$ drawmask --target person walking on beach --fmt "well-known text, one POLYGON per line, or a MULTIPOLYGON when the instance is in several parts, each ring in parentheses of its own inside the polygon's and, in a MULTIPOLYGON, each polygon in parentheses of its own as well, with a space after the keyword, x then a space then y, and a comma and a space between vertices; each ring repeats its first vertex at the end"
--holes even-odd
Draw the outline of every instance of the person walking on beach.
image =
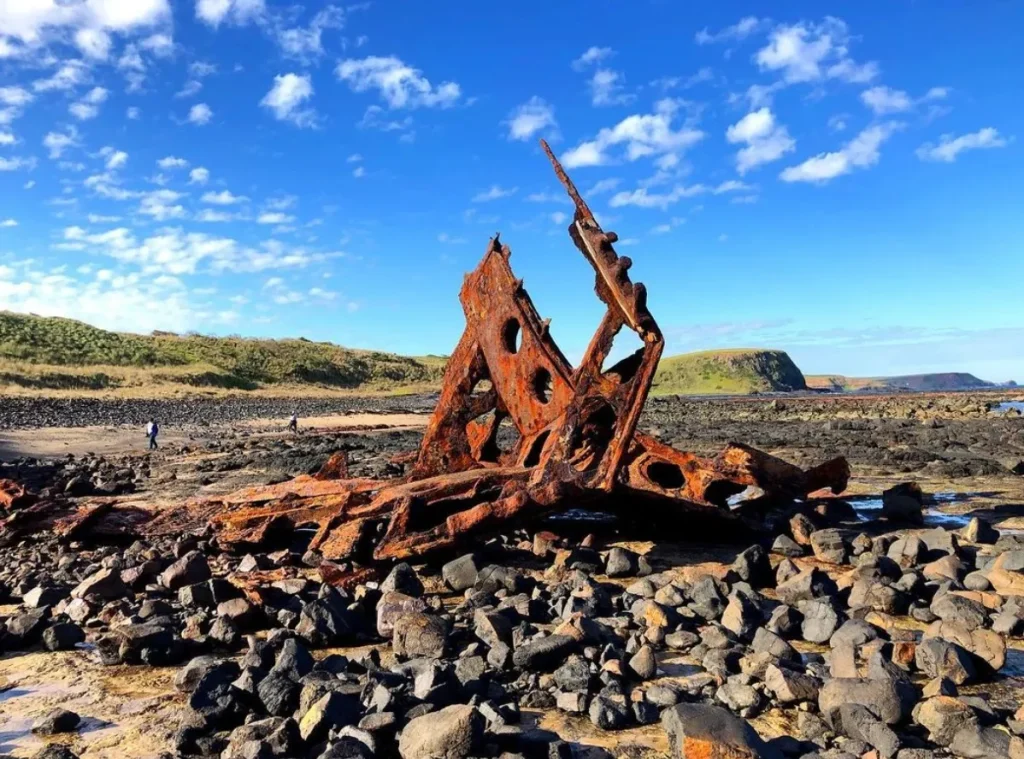
POLYGON ((152 419, 147 423, 146 430, 146 435, 149 440, 149 450, 153 450, 158 448, 157 442, 157 438, 159 431, 158 425, 154 419, 152 419))
POLYGON ((297 427, 298 421, 297 412, 293 412, 289 420, 289 429, 293 434, 297 434, 297 427))

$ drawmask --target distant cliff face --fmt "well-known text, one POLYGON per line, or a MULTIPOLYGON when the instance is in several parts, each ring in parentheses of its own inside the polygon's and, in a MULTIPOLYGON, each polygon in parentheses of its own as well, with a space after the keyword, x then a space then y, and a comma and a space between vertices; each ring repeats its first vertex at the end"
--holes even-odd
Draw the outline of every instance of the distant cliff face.
POLYGON ((839 375, 825 375, 807 376, 807 385, 813 389, 826 390, 838 392, 866 390, 875 391, 897 390, 908 391, 949 391, 979 389, 995 386, 991 383, 980 379, 969 373, 950 372, 886 377, 858 378, 839 375))
POLYGON ((755 349, 710 351, 672 356, 662 359, 654 380, 653 393, 662 395, 677 394, 745 394, 761 392, 806 390, 807 386, 801 371, 784 351, 755 349))

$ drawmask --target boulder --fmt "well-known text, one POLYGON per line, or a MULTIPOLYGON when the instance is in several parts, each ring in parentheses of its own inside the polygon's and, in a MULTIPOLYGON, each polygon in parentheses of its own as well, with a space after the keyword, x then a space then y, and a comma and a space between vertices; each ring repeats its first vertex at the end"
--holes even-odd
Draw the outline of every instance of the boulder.
POLYGON ((661 723, 669 738, 671 755, 675 759, 781 759, 781 754, 772 746, 763 741, 746 721, 733 715, 724 708, 701 704, 679 704, 662 711, 661 723))
POLYGON ((472 754, 482 741, 484 721, 476 707, 467 705, 452 705, 438 711, 416 717, 409 722, 402 731, 398 747, 401 759, 464 759, 472 754))

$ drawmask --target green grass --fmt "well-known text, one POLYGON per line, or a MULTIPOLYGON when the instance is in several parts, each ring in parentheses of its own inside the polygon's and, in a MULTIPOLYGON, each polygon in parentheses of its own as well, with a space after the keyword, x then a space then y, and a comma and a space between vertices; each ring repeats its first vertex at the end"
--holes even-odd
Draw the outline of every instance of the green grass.
MULTIPOLYGON (((142 395, 237 392, 259 392, 286 395, 320 391, 388 393, 432 391, 440 386, 446 359, 441 356, 406 357, 388 353, 351 349, 301 338, 275 340, 158 332, 148 335, 111 332, 69 319, 0 312, 0 393, 66 393, 97 392, 142 395)), ((654 394, 737 394, 804 388, 803 376, 784 352, 749 349, 705 351, 663 358, 654 381, 654 394)))
POLYGON ((407 357, 381 352, 347 349, 330 343, 310 341, 302 338, 278 340, 157 333, 142 335, 111 332, 69 319, 0 312, 0 384, 32 389, 94 389, 128 387, 143 384, 167 384, 189 387, 251 390, 274 385, 314 385, 332 389, 384 391, 439 385, 446 359, 437 356, 407 357))
POLYGON ((725 349, 684 354, 663 358, 655 376, 652 393, 656 395, 689 394, 697 395, 712 394, 740 394, 805 389, 804 376, 784 351, 757 349, 725 349))

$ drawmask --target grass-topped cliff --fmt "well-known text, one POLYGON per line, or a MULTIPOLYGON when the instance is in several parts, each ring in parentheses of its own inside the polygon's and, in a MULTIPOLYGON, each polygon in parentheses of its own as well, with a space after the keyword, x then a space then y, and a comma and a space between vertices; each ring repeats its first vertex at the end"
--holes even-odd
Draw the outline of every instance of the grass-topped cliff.
POLYGON ((785 351, 757 349, 708 350, 662 358, 655 378, 652 392, 657 395, 682 394, 745 394, 759 392, 805 390, 806 386, 803 374, 785 351))
POLYGON ((69 319, 0 312, 0 389, 75 390, 150 390, 194 388, 252 389, 296 385, 314 385, 338 390, 387 391, 435 388, 440 382, 444 365, 442 356, 408 357, 374 351, 354 350, 301 338, 277 340, 156 333, 145 335, 111 332, 69 319))

